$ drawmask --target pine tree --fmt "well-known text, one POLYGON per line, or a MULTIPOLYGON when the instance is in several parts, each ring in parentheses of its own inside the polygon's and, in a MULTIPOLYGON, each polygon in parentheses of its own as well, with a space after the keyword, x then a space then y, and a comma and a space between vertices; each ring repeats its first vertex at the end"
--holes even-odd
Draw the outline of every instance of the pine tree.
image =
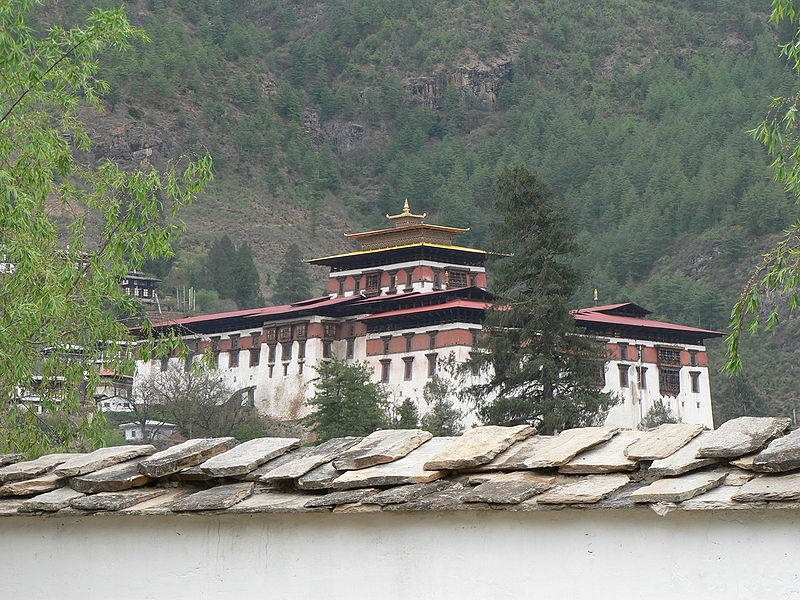
POLYGON ((207 256, 204 280, 200 282, 200 287, 217 291, 221 298, 232 298, 235 285, 235 270, 238 260, 236 249, 228 235, 224 235, 214 241, 207 256))
POLYGON ((663 402, 664 401, 660 399, 655 401, 641 421, 638 428, 643 431, 657 427, 663 424, 674 424, 680 422, 668 405, 663 402))
POLYGON ((419 413, 416 405, 410 398, 406 398, 396 409, 393 427, 397 429, 417 429, 419 426, 419 413))
POLYGON ((234 282, 233 285, 233 298, 241 309, 256 307, 263 304, 263 300, 260 289, 260 278, 254 262, 251 248, 249 244, 245 242, 239 248, 237 252, 237 261, 233 273, 234 282))
POLYGON ((305 424, 311 427, 320 442, 337 437, 346 436, 364 436, 390 425, 388 395, 381 385, 371 381, 372 372, 369 366, 364 363, 347 364, 341 361, 331 361, 320 364, 318 368, 318 376, 315 380, 316 392, 309 404, 317 409, 305 418, 305 424))
POLYGON ((272 301, 276 304, 288 304, 310 298, 312 294, 311 289, 310 277, 308 273, 307 265, 303 262, 301 252, 298 246, 293 243, 287 249, 284 255, 281 269, 275 278, 276 290, 272 297, 272 301))
POLYGON ((475 355, 480 367, 490 367, 488 383, 479 386, 478 414, 486 423, 509 425, 531 422, 537 424, 539 431, 548 433, 599 422, 614 400, 598 390, 597 375, 603 364, 602 347, 591 337, 580 335, 569 309, 569 302, 581 281, 578 273, 568 262, 577 252, 573 231, 568 226, 564 208, 554 202, 551 191, 537 175, 521 167, 502 172, 494 192, 495 208, 500 218, 494 227, 495 248, 512 254, 497 261, 493 268, 495 301, 486 316, 486 329, 489 333, 482 342, 483 351, 475 355))

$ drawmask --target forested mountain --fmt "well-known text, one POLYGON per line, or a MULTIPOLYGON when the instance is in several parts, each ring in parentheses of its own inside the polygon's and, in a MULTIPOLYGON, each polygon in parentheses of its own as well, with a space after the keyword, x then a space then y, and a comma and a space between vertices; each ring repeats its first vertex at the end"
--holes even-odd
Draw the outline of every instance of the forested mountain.
MULTIPOLYGON (((431 222, 472 228, 465 243, 487 246, 491 187, 503 166, 523 165, 539 172, 569 207, 586 252, 579 266, 588 274, 574 305, 590 305, 594 287, 604 303, 631 299, 656 311, 655 316, 710 328, 724 328, 733 299, 762 251, 795 215, 794 204, 771 179, 764 152, 746 133, 765 114, 770 96, 790 92, 796 81, 775 48, 782 34, 767 24, 768 0, 447 1, 397 0, 138 0, 125 2, 131 17, 153 40, 124 54, 105 57, 101 71, 111 84, 105 115, 86 114, 97 140, 91 158, 111 158, 131 166, 157 164, 206 146, 214 156, 218 180, 186 217, 189 227, 173 263, 152 266, 168 285, 201 285, 209 248, 224 234, 251 247, 267 298, 285 250, 294 241, 308 258, 351 248, 342 233, 381 224, 384 212, 396 212, 408 196, 415 211, 429 211, 431 222)), ((763 336, 746 344, 746 374, 733 382, 716 377, 717 400, 725 407, 749 402, 748 411, 787 412, 793 405, 797 324, 790 320, 777 336, 763 336)), ((120 0, 63 0, 37 14, 36 27, 81 21, 92 6, 117 6, 120 0)), ((212 309, 225 303, 203 294, 212 309)), ((721 360, 721 343, 713 352, 721 360)))

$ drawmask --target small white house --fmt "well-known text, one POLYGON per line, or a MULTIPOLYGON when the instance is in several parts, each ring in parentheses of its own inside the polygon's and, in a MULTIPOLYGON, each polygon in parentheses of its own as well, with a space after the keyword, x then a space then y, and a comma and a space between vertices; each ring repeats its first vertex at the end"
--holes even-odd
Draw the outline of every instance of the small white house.
POLYGON ((141 422, 133 422, 121 424, 119 427, 123 430, 126 441, 153 441, 168 438, 177 430, 177 425, 161 421, 151 420, 147 420, 143 426, 141 422))

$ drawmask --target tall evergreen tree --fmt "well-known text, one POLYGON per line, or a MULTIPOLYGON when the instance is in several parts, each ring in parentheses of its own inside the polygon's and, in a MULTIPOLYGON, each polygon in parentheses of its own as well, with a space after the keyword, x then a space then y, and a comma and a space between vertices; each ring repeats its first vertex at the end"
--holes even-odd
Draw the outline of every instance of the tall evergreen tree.
POLYGON ((603 349, 592 337, 580 335, 569 309, 569 301, 581 281, 579 274, 568 262, 577 252, 573 231, 568 226, 564 208, 553 200, 552 192, 537 175, 520 166, 501 173, 494 191, 494 204, 500 219, 494 227, 494 242, 497 249, 511 254, 496 261, 493 269, 495 302, 487 312, 486 327, 489 334, 482 341, 483 352, 477 353, 476 360, 489 371, 489 381, 479 388, 478 414, 487 423, 509 425, 528 422, 537 423, 540 431, 550 433, 572 427, 588 425, 599 421, 614 400, 598 390, 597 375, 603 364, 603 349))
POLYGON ((204 281, 200 282, 200 287, 217 291, 222 298, 232 298, 235 285, 235 269, 238 259, 236 248, 228 235, 224 235, 214 241, 208 253, 204 277, 204 281))
POLYGON ((301 252, 298 246, 293 243, 287 249, 284 255, 281 268, 275 279, 276 290, 272 297, 272 301, 277 304, 287 304, 311 298, 311 284, 307 266, 303 261, 301 252))
POLYGON ((331 361, 320 364, 318 368, 318 376, 315 381, 316 393, 308 403, 317 409, 305 418, 305 423, 311 427, 320 442, 337 437, 348 436, 365 436, 376 430, 387 427, 391 423, 387 393, 380 384, 371 381, 372 371, 366 363, 347 364, 342 361, 331 361))
POLYGON ((235 267, 233 271, 233 298, 241 309, 256 307, 264 303, 261 295, 259 274, 254 262, 251 248, 249 244, 245 242, 239 248, 237 252, 237 259, 235 267))

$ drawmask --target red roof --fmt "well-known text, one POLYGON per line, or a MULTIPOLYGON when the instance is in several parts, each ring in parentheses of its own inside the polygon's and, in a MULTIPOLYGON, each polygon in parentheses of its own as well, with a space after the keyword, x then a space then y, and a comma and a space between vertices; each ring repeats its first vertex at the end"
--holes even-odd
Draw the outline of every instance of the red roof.
POLYGON ((573 311, 574 318, 579 322, 590 322, 656 329, 663 329, 696 334, 702 334, 706 336, 718 336, 725 335, 725 333, 717 331, 680 325, 643 318, 630 317, 608 314, 590 308, 573 311))
POLYGON ((384 312, 379 313, 363 318, 363 321, 424 312, 430 312, 443 309, 458 308, 468 308, 480 310, 484 310, 492 304, 488 302, 460 299, 455 300, 443 303, 420 307, 384 312))

